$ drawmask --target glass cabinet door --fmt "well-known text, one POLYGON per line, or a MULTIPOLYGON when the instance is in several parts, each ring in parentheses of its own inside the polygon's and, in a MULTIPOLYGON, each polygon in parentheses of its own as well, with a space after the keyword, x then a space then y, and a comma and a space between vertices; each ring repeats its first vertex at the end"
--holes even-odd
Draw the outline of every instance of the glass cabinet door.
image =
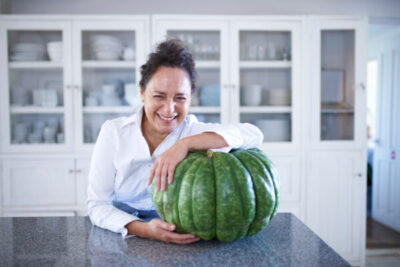
POLYGON ((271 144, 290 145, 297 139, 293 133, 297 126, 297 101, 296 96, 299 85, 297 75, 299 36, 299 25, 295 23, 290 25, 277 23, 268 23, 263 20, 257 23, 251 22, 243 23, 237 22, 233 23, 232 38, 234 45, 231 56, 233 60, 232 68, 233 80, 235 85, 233 107, 239 107, 233 111, 233 120, 237 122, 247 122, 255 125, 264 133, 264 145, 271 147, 271 144))
POLYGON ((79 131, 78 139, 78 147, 93 144, 96 140, 102 124, 107 120, 122 116, 130 116, 141 107, 139 84, 140 76, 140 68, 147 54, 147 43, 144 37, 145 25, 141 23, 125 22, 109 22, 105 23, 89 22, 74 22, 74 32, 75 40, 79 40, 75 44, 75 65, 81 67, 76 70, 76 109, 81 111, 77 122, 79 131))
POLYGON ((222 21, 193 21, 190 19, 184 19, 185 23, 170 20, 164 21, 155 19, 156 36, 154 46, 167 39, 178 39, 182 41, 193 55, 196 66, 196 70, 198 74, 197 81, 198 88, 192 95, 190 113, 195 114, 199 121, 206 122, 215 122, 220 123, 229 121, 229 114, 228 109, 229 95, 227 91, 227 69, 225 64, 226 60, 227 46, 226 42, 227 26, 226 22, 222 21))
POLYGON ((4 71, 1 84, 2 105, 6 109, 3 113, 9 115, 5 117, 6 127, 4 145, 11 150, 42 150, 44 145, 48 151, 65 149, 66 145, 71 143, 71 115, 66 111, 70 106, 70 94, 64 89, 70 80, 70 60, 67 55, 70 50, 70 24, 66 22, 58 22, 50 23, 34 21, 30 22, 7 22, 3 24, 1 31, 2 39, 1 43, 2 49, 1 54, 6 55, 6 59, 1 61, 7 65, 2 67, 4 71))
POLYGON ((311 49, 311 54, 313 69, 318 74, 313 80, 313 84, 314 96, 318 96, 317 101, 313 101, 314 109, 314 119, 318 122, 314 125, 319 125, 318 129, 314 129, 315 135, 315 139, 320 144, 332 145, 337 147, 338 143, 345 145, 351 145, 360 141, 362 135, 361 132, 366 130, 361 126, 363 120, 360 116, 363 107, 362 100, 365 96, 363 86, 363 76, 362 72, 364 68, 362 61, 363 50, 360 42, 362 33, 358 23, 346 22, 335 23, 322 21, 314 24, 319 26, 314 28, 313 35, 315 36, 314 43, 315 49, 311 49))

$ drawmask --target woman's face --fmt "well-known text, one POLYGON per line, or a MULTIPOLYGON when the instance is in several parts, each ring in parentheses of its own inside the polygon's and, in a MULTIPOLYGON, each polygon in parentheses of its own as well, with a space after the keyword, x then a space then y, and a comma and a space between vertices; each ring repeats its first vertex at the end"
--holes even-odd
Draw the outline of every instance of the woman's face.
POLYGON ((186 71, 178 68, 160 66, 149 81, 145 90, 141 90, 141 97, 144 103, 145 116, 143 119, 147 130, 148 128, 151 132, 146 133, 155 133, 159 135, 165 136, 172 132, 185 118, 189 110, 191 95, 191 86, 190 79, 186 71))

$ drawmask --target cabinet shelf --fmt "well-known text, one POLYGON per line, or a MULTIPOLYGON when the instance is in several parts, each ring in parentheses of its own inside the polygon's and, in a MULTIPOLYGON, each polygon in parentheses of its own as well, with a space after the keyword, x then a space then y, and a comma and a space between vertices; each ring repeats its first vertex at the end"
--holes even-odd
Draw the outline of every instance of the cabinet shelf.
POLYGON ((85 68, 116 68, 120 69, 123 68, 130 69, 134 69, 136 66, 136 62, 132 61, 99 61, 92 60, 88 61, 83 61, 82 63, 82 67, 85 68))
POLYGON ((329 104, 323 103, 321 109, 321 113, 326 114, 349 114, 354 113, 354 108, 348 105, 342 104, 329 104))
POLYGON ((254 106, 256 107, 250 106, 241 106, 239 110, 241 114, 242 113, 291 113, 292 111, 292 107, 288 106, 254 106))
POLYGON ((131 106, 94 106, 89 107, 83 107, 83 112, 86 113, 94 114, 113 113, 131 113, 135 112, 136 108, 131 106))
POLYGON ((49 107, 29 106, 11 106, 10 111, 13 114, 51 114, 64 113, 64 107, 49 107))
POLYGON ((203 69, 211 69, 220 68, 221 63, 218 61, 196 61, 196 68, 203 69))
POLYGON ((190 108, 190 113, 195 113, 212 114, 219 113, 221 112, 221 108, 219 107, 207 107, 197 106, 193 106, 191 107, 190 108))
POLYGON ((9 62, 9 68, 12 69, 60 69, 63 67, 63 63, 62 62, 42 61, 33 61, 31 62, 9 62))
POLYGON ((279 69, 286 68, 291 68, 291 64, 292 65, 290 61, 243 61, 239 62, 239 67, 243 69, 265 68, 275 68, 279 69))

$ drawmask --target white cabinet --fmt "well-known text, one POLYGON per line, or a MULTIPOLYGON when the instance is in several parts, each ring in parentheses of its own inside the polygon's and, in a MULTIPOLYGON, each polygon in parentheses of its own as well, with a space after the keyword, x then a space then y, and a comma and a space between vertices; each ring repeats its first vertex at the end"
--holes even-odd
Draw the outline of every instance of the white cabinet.
POLYGON ((365 265, 366 205, 365 193, 366 189, 366 133, 365 84, 367 29, 367 21, 363 18, 338 18, 312 17, 307 20, 306 27, 309 38, 305 42, 305 46, 310 48, 306 54, 310 65, 309 80, 310 89, 309 100, 304 101, 309 104, 309 122, 308 133, 311 138, 305 141, 307 154, 306 186, 306 223, 341 255, 353 265, 365 265))
POLYGON ((1 188, 2 188, 2 207, 4 216, 28 216, 32 215, 39 216, 49 216, 52 214, 55 216, 68 216, 76 214, 86 214, 86 200, 87 180, 90 160, 87 158, 57 157, 53 158, 39 157, 29 157, 21 158, 15 157, 12 159, 7 159, 3 161, 1 188))
POLYGON ((53 16, 27 19, 19 16, 5 16, 1 18, 0 33, 0 66, 2 70, 0 78, 0 96, 2 129, 2 152, 31 152, 35 153, 89 151, 97 137, 101 124, 107 119, 133 113, 140 105, 139 90, 140 66, 144 63, 149 50, 148 16, 112 17, 66 17, 59 19, 53 16))
POLYGON ((249 122, 258 126, 264 132, 264 142, 262 148, 265 150, 298 149, 300 144, 300 72, 300 53, 301 49, 300 34, 302 19, 298 17, 285 17, 281 18, 234 16, 181 16, 157 15, 153 18, 153 45, 168 38, 178 38, 183 40, 194 56, 199 76, 198 82, 199 86, 197 93, 193 98, 191 112, 197 115, 200 120, 210 122, 234 123, 239 122, 249 122))
POLYGON ((49 159, 27 159, 5 160, 3 164, 2 186, 3 204, 4 208, 17 207, 31 207, 51 205, 73 205, 75 202, 75 181, 73 173, 74 169, 74 161, 70 159, 63 160, 47 158, 49 159))
POLYGON ((353 264, 358 265, 362 265, 364 259, 366 224, 366 219, 365 208, 366 202, 365 159, 363 160, 365 153, 361 152, 350 152, 316 152, 312 153, 308 160, 306 180, 307 186, 307 204, 306 219, 307 225, 332 247, 342 256, 353 264))

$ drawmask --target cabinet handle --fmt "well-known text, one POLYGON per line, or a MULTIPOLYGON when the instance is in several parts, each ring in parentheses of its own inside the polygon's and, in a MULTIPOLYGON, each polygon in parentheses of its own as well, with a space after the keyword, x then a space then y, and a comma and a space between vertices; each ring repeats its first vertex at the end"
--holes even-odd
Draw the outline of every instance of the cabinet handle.
POLYGON ((360 179, 361 178, 363 177, 362 173, 358 173, 357 175, 360 179))
POLYGON ((76 90, 80 90, 80 86, 78 85, 74 85, 74 89, 76 90))
POLYGON ((67 86, 66 84, 66 89, 69 90, 73 89, 72 88, 72 86, 68 84, 67 86))
POLYGON ((75 170, 76 173, 82 173, 82 170, 76 169, 78 170, 75 170))
POLYGON ((70 173, 74 173, 76 171, 74 169, 70 169, 69 172, 70 173))

